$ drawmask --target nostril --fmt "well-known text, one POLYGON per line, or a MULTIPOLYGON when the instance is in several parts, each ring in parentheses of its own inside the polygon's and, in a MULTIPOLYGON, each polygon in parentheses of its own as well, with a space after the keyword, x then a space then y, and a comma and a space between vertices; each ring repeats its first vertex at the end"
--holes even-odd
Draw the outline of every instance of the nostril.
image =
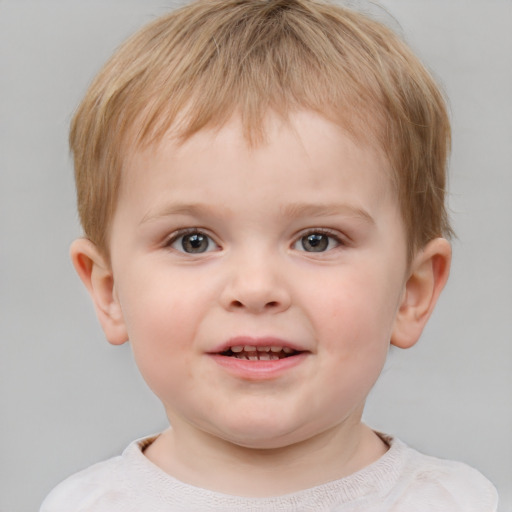
MULTIPOLYGON (((247 307, 250 309, 252 309, 249 304, 244 304, 244 302, 237 300, 233 300, 231 303, 231 308, 236 309, 244 309, 247 307)), ((279 305, 279 301, 269 301, 263 305, 263 309, 269 310, 270 309, 276 309, 279 305)))

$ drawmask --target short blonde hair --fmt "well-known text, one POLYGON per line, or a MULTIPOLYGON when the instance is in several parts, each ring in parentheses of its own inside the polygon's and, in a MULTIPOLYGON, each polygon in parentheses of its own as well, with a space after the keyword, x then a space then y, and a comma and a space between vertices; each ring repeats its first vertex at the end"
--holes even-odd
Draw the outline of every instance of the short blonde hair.
POLYGON ((108 254, 109 227, 115 210, 122 172, 123 158, 128 146, 133 149, 156 142, 173 125, 183 140, 204 128, 223 126, 236 111, 241 118, 245 136, 251 144, 260 143, 264 136, 264 119, 270 110, 284 117, 295 110, 310 109, 338 123, 355 135, 377 144, 389 160, 409 246, 409 257, 434 237, 451 235, 445 204, 446 166, 450 143, 450 127, 443 96, 429 73, 404 42, 386 26, 359 13, 321 0, 198 0, 161 17, 135 34, 121 46, 94 80, 73 119, 70 134, 70 144, 74 157, 79 215, 86 235, 108 254))

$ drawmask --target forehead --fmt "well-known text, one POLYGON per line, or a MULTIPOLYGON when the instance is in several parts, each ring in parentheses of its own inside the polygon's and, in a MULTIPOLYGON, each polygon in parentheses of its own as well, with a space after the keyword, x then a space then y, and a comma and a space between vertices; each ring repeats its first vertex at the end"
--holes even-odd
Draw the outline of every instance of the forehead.
MULTIPOLYGON (((228 156, 231 150, 244 148, 256 159, 259 151, 278 155, 278 145, 274 143, 279 137, 279 144, 287 143, 306 153, 317 153, 337 147, 343 147, 347 159, 353 157, 357 151, 360 157, 366 154, 367 160, 377 162, 384 176, 392 177, 388 156, 383 150, 380 135, 382 128, 381 122, 376 118, 372 120, 359 118, 345 113, 342 119, 339 115, 330 116, 325 113, 318 113, 308 110, 296 110, 284 114, 268 111, 257 123, 248 125, 245 121, 243 114, 237 113, 233 115, 226 121, 218 120, 197 131, 190 132, 185 113, 164 133, 154 140, 150 137, 140 140, 130 135, 121 148, 123 177, 129 180, 131 174, 136 173, 140 159, 163 159, 176 160, 190 152, 198 155, 208 151, 216 152, 220 156, 228 156)), ((136 133, 139 127, 136 123, 131 132, 136 133)))
POLYGON ((120 200, 129 199, 124 205, 131 204, 144 193, 148 202, 165 204, 181 194, 181 200, 224 203, 235 206, 241 197, 282 203, 285 199, 289 202, 334 202, 350 197, 352 202, 370 202, 377 205, 385 198, 395 200, 391 184, 389 164, 377 145, 369 144, 367 140, 359 140, 345 129, 310 111, 299 111, 285 119, 271 114, 265 120, 263 138, 256 143, 246 139, 240 117, 234 117, 221 127, 202 130, 183 141, 171 129, 158 143, 130 153, 125 162, 121 187, 120 200), (282 191, 282 195, 276 194, 276 190, 282 191))

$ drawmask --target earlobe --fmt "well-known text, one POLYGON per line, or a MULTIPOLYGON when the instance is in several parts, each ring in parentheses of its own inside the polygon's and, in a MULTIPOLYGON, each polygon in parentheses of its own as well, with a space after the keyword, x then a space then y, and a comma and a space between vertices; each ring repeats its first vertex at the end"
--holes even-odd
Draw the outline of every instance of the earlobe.
POLYGON ((87 289, 93 301, 98 318, 108 341, 113 344, 119 345, 129 341, 120 304, 116 293, 112 271, 109 263, 102 253, 94 243, 87 239, 82 238, 74 241, 70 249, 71 259, 77 273, 87 289))
POLYGON ((446 283, 449 273, 451 258, 451 247, 448 241, 443 238, 437 238, 430 241, 422 250, 417 253, 412 262, 409 276, 405 284, 403 296, 396 316, 391 339, 391 344, 401 348, 408 348, 414 345, 418 340, 434 308, 440 294, 446 283))

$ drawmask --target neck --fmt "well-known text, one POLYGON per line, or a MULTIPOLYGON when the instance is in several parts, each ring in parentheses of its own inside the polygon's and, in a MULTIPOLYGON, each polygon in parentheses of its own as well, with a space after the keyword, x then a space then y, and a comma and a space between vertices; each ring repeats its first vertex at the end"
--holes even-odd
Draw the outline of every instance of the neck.
POLYGON ((166 431, 145 451, 145 455, 163 470, 184 483, 232 495, 258 497, 276 496, 295 492, 345 477, 373 463, 386 452, 387 446, 374 432, 360 422, 355 425, 339 425, 312 438, 284 447, 268 449, 255 449, 236 445, 199 430, 181 429, 173 422, 174 428, 166 431))

